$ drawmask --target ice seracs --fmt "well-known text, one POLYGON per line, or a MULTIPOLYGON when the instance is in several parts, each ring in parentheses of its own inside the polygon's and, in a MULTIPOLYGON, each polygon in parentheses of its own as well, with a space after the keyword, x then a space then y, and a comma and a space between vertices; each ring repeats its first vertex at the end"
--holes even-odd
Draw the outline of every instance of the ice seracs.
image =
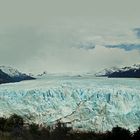
POLYGON ((137 129, 140 125, 140 81, 136 79, 119 79, 97 78, 76 78, 61 78, 55 79, 51 78, 41 79, 10 84, 0 85, 0 115, 9 115, 15 113, 22 116, 29 122, 34 122, 45 125, 52 125, 60 121, 66 123, 71 124, 74 129, 83 130, 88 130, 103 131, 110 130, 117 125, 124 127, 133 131, 137 129))

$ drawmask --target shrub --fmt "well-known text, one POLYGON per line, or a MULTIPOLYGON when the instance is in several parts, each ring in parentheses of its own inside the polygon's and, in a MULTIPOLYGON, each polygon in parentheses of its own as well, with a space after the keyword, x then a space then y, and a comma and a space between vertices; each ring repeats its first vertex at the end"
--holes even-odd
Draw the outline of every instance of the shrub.
POLYGON ((114 127, 112 130, 110 139, 113 140, 119 140, 117 139, 122 140, 130 140, 132 135, 130 131, 129 130, 116 126, 118 127, 114 127))
POLYGON ((23 124, 24 122, 22 117, 15 114, 13 114, 13 115, 9 117, 5 123, 4 129, 6 129, 4 130, 10 132, 16 127, 21 127, 19 128, 23 127, 23 124))
POLYGON ((0 118, 0 131, 4 131, 5 124, 7 120, 5 119, 7 118, 2 118, 4 117, 0 118))
POLYGON ((137 131, 134 132, 133 136, 133 140, 140 140, 140 126, 137 131))

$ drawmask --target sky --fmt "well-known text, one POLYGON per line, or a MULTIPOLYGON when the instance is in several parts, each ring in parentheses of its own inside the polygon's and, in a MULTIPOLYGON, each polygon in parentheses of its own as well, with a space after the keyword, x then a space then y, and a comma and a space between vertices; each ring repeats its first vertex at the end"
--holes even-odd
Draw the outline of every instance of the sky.
POLYGON ((105 68, 117 66, 118 67, 126 66, 139 63, 140 61, 140 20, 139 16, 140 10, 139 6, 140 4, 140 0, 23 0, 0 0, 0 65, 11 66, 28 73, 39 73, 46 70, 49 73, 77 73, 96 72, 105 68))

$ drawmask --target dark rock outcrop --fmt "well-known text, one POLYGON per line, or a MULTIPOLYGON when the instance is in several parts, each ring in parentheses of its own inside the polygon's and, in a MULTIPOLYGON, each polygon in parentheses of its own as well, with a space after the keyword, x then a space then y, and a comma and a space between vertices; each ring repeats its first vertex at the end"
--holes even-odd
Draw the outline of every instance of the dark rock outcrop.
POLYGON ((12 82, 13 80, 11 77, 0 70, 0 84, 5 83, 12 82))

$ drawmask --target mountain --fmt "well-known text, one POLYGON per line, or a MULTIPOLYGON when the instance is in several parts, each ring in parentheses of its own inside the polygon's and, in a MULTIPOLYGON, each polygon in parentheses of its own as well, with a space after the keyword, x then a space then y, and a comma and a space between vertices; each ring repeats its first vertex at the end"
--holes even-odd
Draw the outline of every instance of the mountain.
MULTIPOLYGON (((83 74, 79 74, 79 73, 73 73, 71 72, 71 73, 70 72, 67 72, 67 73, 49 73, 47 71, 42 72, 42 73, 35 76, 36 78, 50 78, 50 77, 58 78, 61 77, 61 78, 71 77, 72 78, 72 77, 82 77, 82 76, 85 76, 83 74)), ((86 75, 86 74, 85 75, 86 75)))
POLYGON ((135 64, 131 66, 127 66, 122 68, 115 68, 115 67, 108 69, 104 69, 104 70, 99 72, 94 75, 97 77, 107 77, 114 78, 112 77, 117 78, 117 77, 120 78, 118 77, 127 78, 140 78, 140 64, 135 64))
POLYGON ((10 82, 12 82, 12 78, 8 75, 4 73, 4 72, 0 70, 0 84, 10 82))
POLYGON ((15 69, 11 67, 4 66, 0 66, 0 84, 4 83, 17 82, 25 80, 30 80, 35 79, 35 78, 23 73, 22 73, 15 69))
POLYGON ((47 76, 48 72, 47 74, 47 71, 43 71, 42 73, 37 75, 39 77, 47 76))
POLYGON ((95 76, 100 77, 105 77, 109 75, 114 72, 118 71, 119 69, 115 67, 111 67, 113 68, 107 68, 95 74, 95 76))

